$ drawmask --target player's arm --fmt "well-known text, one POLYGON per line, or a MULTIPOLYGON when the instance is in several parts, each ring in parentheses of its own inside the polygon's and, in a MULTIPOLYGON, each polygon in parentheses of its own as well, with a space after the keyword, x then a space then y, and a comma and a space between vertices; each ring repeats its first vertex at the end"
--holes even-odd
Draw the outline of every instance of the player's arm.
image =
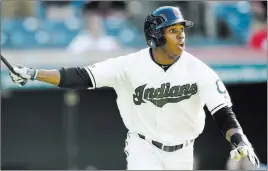
POLYGON ((236 159, 234 160, 239 160, 244 157, 248 157, 253 164, 259 166, 259 161, 254 152, 253 148, 251 144, 244 133, 242 128, 238 121, 234 112, 233 112, 231 99, 227 90, 225 86, 222 81, 214 71, 208 68, 204 73, 204 77, 200 79, 199 86, 199 93, 201 100, 207 107, 216 122, 222 131, 226 139, 231 143, 234 148, 231 152, 231 158, 236 159))
POLYGON ((92 82, 88 73, 89 71, 82 67, 71 67, 65 68, 63 67, 59 69, 46 70, 42 69, 34 69, 20 66, 18 67, 14 67, 14 71, 20 75, 20 77, 11 73, 10 74, 11 77, 14 83, 19 83, 23 80, 35 80, 51 84, 57 86, 61 88, 93 88, 92 82))
POLYGON ((61 88, 75 88, 75 89, 79 88, 92 89, 102 87, 116 87, 123 79, 124 68, 125 64, 124 57, 116 57, 118 58, 113 58, 97 63, 92 66, 80 67, 72 67, 49 70, 39 69, 35 69, 19 66, 14 67, 14 71, 20 76, 18 76, 10 72, 10 74, 12 81, 18 84, 26 80, 36 80, 47 83, 57 86, 61 88))

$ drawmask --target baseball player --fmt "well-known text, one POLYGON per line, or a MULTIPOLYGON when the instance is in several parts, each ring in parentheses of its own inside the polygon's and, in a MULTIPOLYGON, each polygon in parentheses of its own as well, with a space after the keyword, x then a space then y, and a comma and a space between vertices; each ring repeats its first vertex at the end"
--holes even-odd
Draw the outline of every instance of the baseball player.
POLYGON ((218 123, 224 135, 234 148, 230 153, 232 159, 239 160, 246 157, 250 160, 252 164, 258 167, 259 161, 250 142, 248 140, 243 131, 232 110, 232 103, 229 94, 219 76, 208 66, 185 50, 185 34, 184 29, 193 26, 193 22, 184 19, 178 7, 165 6, 158 8, 146 17, 144 24, 144 32, 148 47, 128 55, 109 59, 90 66, 62 68, 53 70, 36 69, 20 66, 16 66, 14 69, 19 76, 9 73, 14 83, 37 80, 51 84, 61 88, 88 89, 92 89, 104 87, 110 87, 114 88, 117 94, 117 104, 123 121, 126 127, 129 131, 126 137, 126 144, 125 148, 127 164, 127 169, 132 170, 164 170, 168 169, 187 170, 193 169, 193 158, 194 141, 203 130, 205 122, 205 114, 203 108, 206 105, 217 123, 218 123))

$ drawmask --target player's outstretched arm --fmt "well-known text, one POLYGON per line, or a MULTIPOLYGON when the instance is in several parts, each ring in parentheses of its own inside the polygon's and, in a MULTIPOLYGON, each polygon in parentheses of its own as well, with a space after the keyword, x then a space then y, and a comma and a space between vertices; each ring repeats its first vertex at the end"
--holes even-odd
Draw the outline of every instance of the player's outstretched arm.
POLYGON ((43 69, 34 69, 22 66, 15 66, 14 71, 18 74, 14 74, 10 71, 9 74, 13 82, 19 84, 25 81, 25 80, 29 81, 33 81, 35 80, 50 84, 61 88, 87 88, 92 87, 92 84, 88 73, 85 68, 78 67, 62 68, 58 70, 56 69, 47 70, 43 69))

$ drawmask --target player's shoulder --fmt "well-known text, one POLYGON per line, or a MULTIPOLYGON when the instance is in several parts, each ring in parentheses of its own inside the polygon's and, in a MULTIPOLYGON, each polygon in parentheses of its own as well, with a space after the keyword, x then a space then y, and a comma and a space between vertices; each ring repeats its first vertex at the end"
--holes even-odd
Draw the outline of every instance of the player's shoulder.
POLYGON ((208 64, 207 64, 203 61, 199 59, 199 58, 192 54, 186 51, 183 52, 183 53, 185 56, 186 61, 193 67, 195 67, 197 69, 211 69, 208 64))
POLYGON ((188 52, 184 52, 186 56, 185 57, 186 61, 187 60, 189 67, 188 67, 193 74, 199 77, 201 78, 199 79, 206 77, 210 78, 218 77, 217 73, 207 64, 201 60, 197 57, 193 55, 188 52), (199 74, 202 73, 201 75, 199 74))
POLYGON ((131 53, 127 55, 126 56, 126 57, 130 57, 136 59, 143 58, 144 56, 148 56, 149 54, 149 48, 143 48, 145 49, 141 49, 137 51, 131 53))
POLYGON ((144 57, 146 54, 146 50, 148 55, 149 54, 149 50, 147 49, 142 49, 134 52, 133 52, 122 55, 115 57, 108 58, 108 59, 102 62, 109 63, 114 63, 119 66, 126 68, 135 67, 140 64, 143 63, 144 60, 141 59, 145 59, 144 57))
POLYGON ((149 48, 145 48, 134 52, 128 53, 130 54, 123 55, 119 57, 116 58, 121 58, 123 60, 131 62, 138 61, 143 59, 149 55, 149 48))

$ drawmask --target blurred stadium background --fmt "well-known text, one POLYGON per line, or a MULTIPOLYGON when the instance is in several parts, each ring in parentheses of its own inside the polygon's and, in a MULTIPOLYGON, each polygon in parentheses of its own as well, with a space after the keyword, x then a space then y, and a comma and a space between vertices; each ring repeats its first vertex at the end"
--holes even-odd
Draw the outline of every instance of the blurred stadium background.
MULTIPOLYGON (((38 68, 57 68, 61 66, 83 66, 138 50, 145 47, 143 31, 143 24, 145 16, 158 7, 164 5, 172 5, 179 6, 185 18, 192 20, 196 25, 186 31, 186 38, 187 50, 211 66, 220 76, 226 84, 234 103, 234 109, 245 132, 254 146, 262 164, 262 169, 267 169, 267 24, 267 1, 238 1, 234 2, 216 1, 200 2, 174 1, 59 1, 1 0, 1 52, 12 63, 38 68)), ((1 123, 2 129, 1 140, 1 169, 42 169, 79 169, 83 170, 102 169, 125 169, 124 141, 126 134, 126 130, 122 122, 115 102, 116 94, 112 89, 105 89, 90 91, 79 91, 61 90, 42 83, 35 82, 24 87, 19 87, 11 82, 6 67, 1 63, 1 123)), ((229 145, 222 135, 207 112, 207 123, 203 134, 195 142, 195 169, 241 169, 249 167, 247 161, 237 162, 229 161, 229 145)))

